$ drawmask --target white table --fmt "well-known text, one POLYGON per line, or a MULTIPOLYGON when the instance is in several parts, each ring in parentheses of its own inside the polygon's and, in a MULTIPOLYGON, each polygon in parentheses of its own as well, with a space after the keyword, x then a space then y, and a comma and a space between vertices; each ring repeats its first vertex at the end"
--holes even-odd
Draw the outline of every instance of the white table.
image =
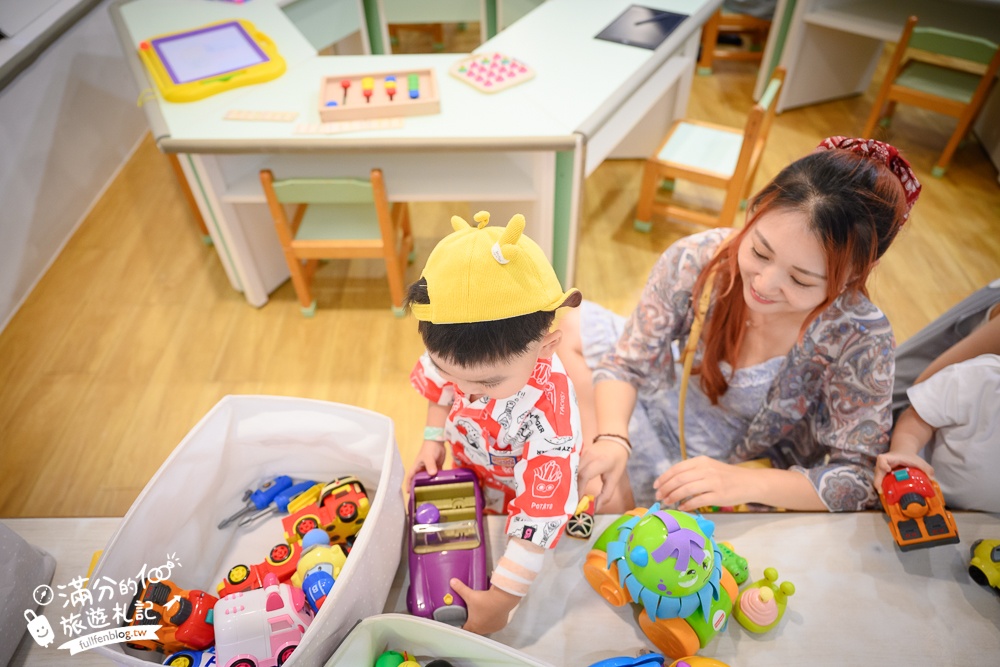
MULTIPOLYGON (((977 538, 1000 538, 1000 516, 974 513, 955 513, 961 543, 901 553, 896 547, 883 514, 876 512, 840 514, 793 513, 713 515, 717 540, 729 542, 749 562, 751 581, 761 579, 765 567, 777 568, 780 582, 792 581, 797 589, 779 626, 768 634, 753 635, 734 622, 699 653, 735 667, 883 665, 993 665, 1000 652, 1000 597, 993 590, 976 585, 968 575, 969 547, 977 538)), ((636 607, 612 608, 583 579, 582 566, 591 544, 564 536, 508 627, 490 637, 554 665, 586 666, 601 659, 653 650, 635 621, 636 607)), ((495 563, 503 552, 503 518, 489 517, 490 550, 495 563)), ((385 611, 405 611, 405 584, 399 575, 398 597, 389 600, 385 611)), ((616 517, 599 516, 595 536, 616 517)))
POLYGON ((144 109, 160 150, 179 154, 181 164, 233 287, 243 292, 249 304, 260 306, 288 274, 258 180, 259 169, 269 167, 278 175, 356 176, 381 166, 391 201, 467 201, 490 212, 499 224, 518 211, 526 216, 529 233, 548 254, 564 284, 572 284, 583 180, 607 157, 647 157, 673 120, 686 110, 701 27, 722 0, 651 0, 645 5, 690 15, 655 51, 592 38, 630 4, 629 0, 549 0, 480 47, 477 52, 503 52, 524 61, 538 72, 532 80, 493 95, 483 94, 446 73, 460 55, 319 56, 272 0, 258 0, 243 4, 197 0, 136 0, 115 5, 111 12, 140 89, 149 89, 144 109), (248 19, 275 41, 289 68, 276 80, 226 92, 189 104, 164 102, 135 55, 136 44, 157 35, 236 17, 248 19), (230 121, 222 118, 229 109, 298 112, 297 123, 317 123, 319 85, 323 75, 346 75, 420 67, 434 68, 440 90, 441 113, 405 118, 404 127, 328 135, 296 133, 296 123, 230 121))
MULTIPOLYGON (((989 0, 779 0, 755 88, 754 98, 758 100, 770 79, 770 74, 778 64, 786 68, 786 79, 776 108, 779 113, 785 110, 864 93, 869 87, 885 43, 898 41, 908 16, 919 16, 920 24, 985 38, 1000 43, 1000 1, 989 0)), ((1000 169, 1000 91, 999 87, 992 92, 974 128, 995 165, 1000 169)), ((865 118, 860 118, 854 131, 860 131, 865 118)))
MULTIPOLYGON (((977 513, 955 513, 962 542, 903 553, 897 550, 882 513, 842 514, 785 513, 713 515, 717 540, 729 541, 749 562, 752 581, 761 578, 764 567, 776 567, 780 581, 792 581, 797 588, 779 627, 767 634, 755 636, 733 623, 700 653, 739 667, 787 665, 988 665, 1000 652, 1000 598, 995 591, 975 584, 967 574, 970 545, 978 538, 1000 538, 1000 516, 977 513)), ((637 611, 632 607, 612 608, 582 578, 582 564, 591 544, 564 536, 510 625, 491 638, 551 664, 583 666, 604 658, 652 649, 634 620, 637 611)), ((8 519, 2 520, 29 541, 50 551, 58 563, 53 585, 84 575, 94 550, 101 548, 120 521, 112 519, 8 519)), ((30 639, 22 644, 12 665, 67 665, 66 655, 36 646, 30 639)), ((497 561, 503 549, 503 517, 489 517, 487 530, 491 557, 497 561)), ((405 611, 406 569, 402 565, 384 611, 405 611)), ((83 667, 107 663, 86 652, 73 656, 71 665, 83 667)), ((598 531, 615 517, 599 516, 598 531)))

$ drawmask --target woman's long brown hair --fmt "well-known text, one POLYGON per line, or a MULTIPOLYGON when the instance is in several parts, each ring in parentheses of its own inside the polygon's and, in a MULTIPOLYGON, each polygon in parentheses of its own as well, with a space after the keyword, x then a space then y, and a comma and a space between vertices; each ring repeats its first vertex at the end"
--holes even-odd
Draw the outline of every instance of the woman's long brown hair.
POLYGON ((807 316, 800 331, 800 339, 814 319, 844 291, 855 291, 867 295, 866 280, 901 228, 907 210, 903 188, 896 176, 883 164, 867 157, 844 150, 831 150, 811 154, 787 166, 754 197, 745 227, 728 239, 700 273, 692 292, 692 304, 697 303, 709 275, 715 271, 713 305, 703 331, 704 347, 701 365, 694 372, 699 373, 702 389, 715 405, 728 388, 728 382, 720 367, 721 360, 735 368, 745 336, 748 313, 738 261, 739 245, 763 214, 779 210, 801 212, 824 248, 827 262, 827 297, 807 316))

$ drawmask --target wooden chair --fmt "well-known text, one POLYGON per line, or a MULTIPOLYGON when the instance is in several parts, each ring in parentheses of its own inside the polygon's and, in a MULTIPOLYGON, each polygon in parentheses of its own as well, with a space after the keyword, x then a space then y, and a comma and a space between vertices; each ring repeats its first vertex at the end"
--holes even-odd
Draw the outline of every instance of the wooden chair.
POLYGON ((740 203, 748 196, 762 156, 785 75, 785 68, 777 68, 759 102, 751 109, 745 127, 741 129, 684 119, 674 122, 654 157, 646 160, 634 225, 638 231, 650 231, 654 213, 681 220, 709 226, 731 226, 740 203), (675 178, 726 190, 720 213, 715 215, 682 207, 673 202, 661 203, 655 200, 662 181, 667 180, 666 189, 672 189, 675 178))
POLYGON ((319 259, 382 258, 385 263, 394 314, 403 316, 404 274, 407 263, 412 260, 413 241, 407 205, 399 203, 389 205, 381 169, 371 169, 370 180, 309 178, 276 180, 269 169, 260 171, 260 178, 284 253, 303 314, 311 317, 315 312, 316 302, 311 293, 311 284, 319 259), (285 204, 297 205, 291 221, 286 214, 285 204))
POLYGON ((702 76, 711 74, 715 60, 733 60, 751 62, 761 62, 767 37, 771 24, 770 20, 758 18, 748 15, 724 12, 720 9, 715 12, 702 28, 701 52, 697 66, 697 73, 702 76), (743 36, 748 38, 749 44, 747 48, 718 48, 718 38, 720 34, 743 36))
POLYGON ((995 82, 1000 62, 1000 49, 996 43, 977 37, 950 32, 934 28, 917 26, 918 17, 910 16, 891 58, 889 67, 863 132, 863 136, 871 137, 877 123, 887 128, 898 101, 958 118, 958 123, 931 173, 936 177, 942 177, 955 151, 975 120, 995 82), (969 71, 970 67, 986 70, 982 74, 969 71), (956 67, 961 61, 965 61, 966 68, 956 67))

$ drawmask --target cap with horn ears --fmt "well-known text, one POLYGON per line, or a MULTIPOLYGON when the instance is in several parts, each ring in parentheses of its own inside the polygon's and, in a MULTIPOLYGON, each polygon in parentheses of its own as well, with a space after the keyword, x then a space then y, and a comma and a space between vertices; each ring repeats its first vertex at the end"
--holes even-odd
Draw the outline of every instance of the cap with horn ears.
POLYGON ((417 319, 435 324, 450 324, 484 322, 511 318, 541 311, 553 311, 562 306, 577 306, 583 298, 577 289, 563 290, 549 261, 539 246, 524 234, 525 218, 520 214, 515 214, 504 228, 488 226, 490 214, 481 210, 473 216, 478 225, 474 228, 458 215, 450 220, 454 231, 439 242, 430 255, 421 275, 426 280, 429 299, 428 304, 411 304, 411 310, 417 319))

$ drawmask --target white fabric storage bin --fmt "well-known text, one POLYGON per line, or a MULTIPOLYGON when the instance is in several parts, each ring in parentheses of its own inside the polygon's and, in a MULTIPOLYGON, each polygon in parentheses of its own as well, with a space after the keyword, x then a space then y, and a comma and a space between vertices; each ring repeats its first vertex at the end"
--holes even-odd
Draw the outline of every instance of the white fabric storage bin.
MULTIPOLYGON (((371 501, 370 510, 336 585, 286 666, 309 667, 322 665, 361 619, 381 613, 400 561, 405 519, 402 495, 403 469, 394 438, 393 422, 388 417, 360 408, 318 400, 264 396, 225 396, 186 436, 145 487, 112 536, 92 574, 91 588, 107 577, 119 583, 165 563, 170 554, 180 563, 169 578, 183 588, 205 590, 213 595, 229 568, 238 563, 259 563, 284 536, 278 515, 243 529, 234 522, 221 531, 216 525, 241 507, 244 492, 279 474, 323 482, 348 474, 356 476, 365 487, 371 501)), ((142 667, 165 656, 126 649, 122 643, 92 649, 118 664, 142 667)))
POLYGON ((401 653, 405 651, 416 657, 422 665, 433 659, 446 659, 455 667, 554 667, 548 663, 538 660, 490 639, 436 621, 404 614, 383 614, 365 619, 350 633, 324 667, 370 667, 384 651, 393 650, 401 653))

